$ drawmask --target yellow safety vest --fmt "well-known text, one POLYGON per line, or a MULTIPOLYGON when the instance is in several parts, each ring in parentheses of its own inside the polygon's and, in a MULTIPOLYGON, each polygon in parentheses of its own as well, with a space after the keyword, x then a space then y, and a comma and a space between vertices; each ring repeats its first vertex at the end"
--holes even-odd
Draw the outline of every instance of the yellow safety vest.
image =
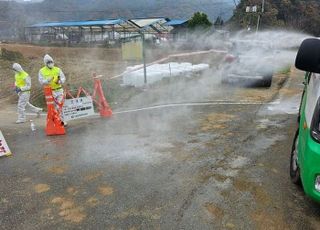
POLYGON ((46 66, 40 70, 40 72, 45 79, 47 80, 51 78, 52 78, 52 80, 49 84, 52 90, 62 89, 62 85, 57 83, 59 74, 60 72, 60 68, 56 67, 54 67, 51 69, 46 66))
POLYGON ((26 86, 26 81, 25 81, 28 76, 28 75, 29 74, 24 71, 20 72, 19 72, 15 74, 15 83, 16 87, 17 87, 21 88, 26 86))

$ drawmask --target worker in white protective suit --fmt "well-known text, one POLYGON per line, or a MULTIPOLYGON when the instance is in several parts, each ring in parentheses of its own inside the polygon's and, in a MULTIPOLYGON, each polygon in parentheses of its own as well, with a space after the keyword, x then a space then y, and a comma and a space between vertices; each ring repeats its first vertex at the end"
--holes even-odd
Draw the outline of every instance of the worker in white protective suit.
MULTIPOLYGON (((65 76, 61 69, 55 66, 54 63, 53 58, 47 54, 44 57, 44 62, 45 66, 44 67, 40 69, 38 79, 41 85, 48 85, 51 87, 55 103, 56 110, 60 110, 62 108, 58 105, 63 103, 64 99, 64 92, 62 84, 64 84, 66 80, 65 76)), ((63 120, 63 117, 60 118, 63 120)), ((66 122, 63 123, 66 125, 66 122)))
POLYGON ((39 116, 42 109, 34 106, 29 102, 30 97, 31 83, 31 79, 29 75, 23 69, 20 64, 16 63, 14 63, 12 67, 12 68, 15 73, 15 91, 18 95, 19 96, 18 105, 18 119, 16 122, 17 124, 26 122, 26 116, 25 111, 27 106, 34 112, 38 113, 38 117, 39 116))

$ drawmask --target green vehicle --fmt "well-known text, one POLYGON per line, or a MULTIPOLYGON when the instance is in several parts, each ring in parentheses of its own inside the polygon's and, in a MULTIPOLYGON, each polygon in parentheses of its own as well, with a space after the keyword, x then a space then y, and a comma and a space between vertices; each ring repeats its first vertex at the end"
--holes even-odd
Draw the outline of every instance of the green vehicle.
POLYGON ((306 194, 314 200, 320 202, 320 40, 315 38, 310 38, 303 41, 299 49, 296 59, 296 67, 301 70, 306 71, 303 92, 299 111, 298 122, 298 129, 295 135, 291 152, 290 167, 290 176, 293 182, 302 186, 306 194))

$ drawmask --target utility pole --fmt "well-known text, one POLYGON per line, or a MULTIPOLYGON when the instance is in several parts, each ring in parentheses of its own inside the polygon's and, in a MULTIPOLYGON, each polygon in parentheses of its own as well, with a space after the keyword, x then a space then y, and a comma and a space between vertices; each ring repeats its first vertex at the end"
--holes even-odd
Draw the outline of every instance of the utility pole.
POLYGON ((261 21, 262 14, 264 13, 265 1, 266 0, 262 0, 262 4, 261 11, 259 14, 257 22, 256 33, 258 33, 259 28, 261 21))
POLYGON ((254 16, 257 12, 257 6, 255 5, 253 6, 247 6, 246 9, 246 13, 250 14, 249 15, 249 22, 247 26, 247 30, 250 31, 251 31, 251 26, 253 14, 254 16))
POLYGON ((145 37, 144 32, 141 33, 142 43, 142 51, 143 61, 144 77, 144 83, 146 86, 147 82, 147 74, 146 63, 146 59, 145 44, 145 37))

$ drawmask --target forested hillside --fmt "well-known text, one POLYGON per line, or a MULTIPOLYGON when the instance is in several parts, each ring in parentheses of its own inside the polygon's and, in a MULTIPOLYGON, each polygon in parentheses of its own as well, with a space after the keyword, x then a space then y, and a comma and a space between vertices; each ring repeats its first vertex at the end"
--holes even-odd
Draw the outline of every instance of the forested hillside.
POLYGON ((93 0, 89 1, 85 0, 45 0, 44 2, 34 5, 53 10, 48 12, 47 16, 54 18, 61 17, 71 17, 66 13, 71 10, 79 12, 75 16, 83 18, 98 18, 121 17, 128 17, 126 18, 135 17, 158 16, 164 16, 174 18, 189 18, 194 12, 199 11, 205 12, 213 20, 219 16, 226 20, 231 17, 235 6, 233 0, 178 0, 174 1, 170 0, 130 0, 132 1, 124 0, 93 0))
MULTIPOLYGON (((320 36, 320 1, 308 0, 269 0, 265 2, 265 11, 262 15, 261 26, 263 28, 286 28, 304 32, 312 34, 316 36, 320 36)), ((255 27, 257 21, 258 13, 246 13, 246 7, 251 6, 258 5, 258 12, 261 12, 262 0, 242 0, 238 6, 233 17, 232 16, 231 25, 240 28, 246 28, 249 24, 251 27, 255 27)))

